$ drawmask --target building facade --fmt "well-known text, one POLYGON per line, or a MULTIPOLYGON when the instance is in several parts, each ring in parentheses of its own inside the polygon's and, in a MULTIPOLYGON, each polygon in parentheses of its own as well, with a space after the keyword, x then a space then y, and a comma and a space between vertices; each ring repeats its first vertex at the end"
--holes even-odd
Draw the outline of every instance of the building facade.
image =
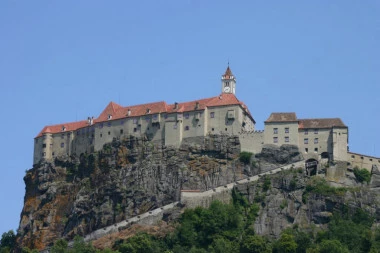
POLYGON ((122 139, 130 136, 145 137, 149 140, 164 145, 171 145, 178 148, 184 139, 196 137, 204 137, 210 134, 226 134, 239 136, 241 150, 256 153, 260 153, 264 145, 269 144, 279 146, 288 144, 297 146, 305 159, 316 161, 323 159, 338 161, 347 161, 360 167, 380 163, 380 158, 369 157, 348 152, 348 128, 340 118, 305 119, 298 119, 295 113, 272 113, 265 122, 264 130, 255 131, 255 121, 245 104, 237 99, 235 95, 236 89, 236 79, 228 65, 221 79, 221 92, 219 96, 180 103, 168 104, 164 101, 124 107, 113 102, 109 103, 97 118, 90 117, 86 120, 75 122, 46 126, 42 130, 35 138, 34 147, 34 165, 42 160, 50 160, 62 155, 74 155, 78 156, 83 153, 89 153, 101 150, 104 144, 109 143, 114 139, 122 139))

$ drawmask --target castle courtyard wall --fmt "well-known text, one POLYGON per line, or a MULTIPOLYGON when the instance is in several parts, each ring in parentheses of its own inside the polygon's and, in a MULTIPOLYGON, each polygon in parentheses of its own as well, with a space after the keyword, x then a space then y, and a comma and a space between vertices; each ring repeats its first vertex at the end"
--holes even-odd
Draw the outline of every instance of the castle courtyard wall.
POLYGON ((294 145, 298 145, 299 143, 298 126, 298 122, 265 122, 264 139, 264 143, 267 144, 273 144, 279 146, 286 144, 294 145), (277 138, 277 142, 273 141, 276 136, 277 138), (275 129, 277 129, 277 133, 276 134, 275 129), (286 132, 286 129, 288 129, 288 132, 286 132))
POLYGON ((360 169, 367 169, 370 173, 371 171, 373 166, 376 165, 379 169, 380 167, 380 157, 368 156, 361 154, 350 152, 347 153, 347 154, 349 165, 352 168, 358 167, 360 169))

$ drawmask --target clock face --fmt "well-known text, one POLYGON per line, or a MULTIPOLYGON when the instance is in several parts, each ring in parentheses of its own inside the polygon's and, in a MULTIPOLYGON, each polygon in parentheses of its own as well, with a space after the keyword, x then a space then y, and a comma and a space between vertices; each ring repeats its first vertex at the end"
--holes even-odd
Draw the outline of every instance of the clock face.
POLYGON ((230 92, 230 87, 226 86, 228 87, 224 87, 224 92, 230 92))

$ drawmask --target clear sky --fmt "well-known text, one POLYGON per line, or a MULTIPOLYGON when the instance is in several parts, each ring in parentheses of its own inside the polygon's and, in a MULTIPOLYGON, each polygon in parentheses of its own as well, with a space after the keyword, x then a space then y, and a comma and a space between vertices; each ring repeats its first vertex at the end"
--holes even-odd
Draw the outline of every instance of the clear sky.
POLYGON ((263 122, 271 112, 296 112, 299 118, 340 117, 349 128, 349 143, 351 151, 380 157, 380 91, 380 1, 328 1, 224 1, 220 0, 104 1, 95 0, 69 1, 36 1, 0 0, 0 113, 1 117, 0 132, 2 136, 0 148, 0 233, 13 229, 17 229, 25 190, 23 179, 26 170, 32 167, 33 139, 45 125, 62 123, 85 119, 89 116, 97 116, 111 100, 124 106, 164 100, 169 103, 179 102, 220 95, 220 79, 226 68, 228 59, 232 70, 237 79, 237 97, 246 103, 257 123, 256 128, 263 129, 263 122))

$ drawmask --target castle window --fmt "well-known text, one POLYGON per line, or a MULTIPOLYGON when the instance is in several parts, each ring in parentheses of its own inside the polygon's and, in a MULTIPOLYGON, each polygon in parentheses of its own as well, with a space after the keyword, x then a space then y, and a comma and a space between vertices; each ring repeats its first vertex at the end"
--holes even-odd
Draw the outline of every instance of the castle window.
POLYGON ((287 135, 285 138, 285 142, 289 142, 289 137, 287 135))
POLYGON ((368 159, 371 161, 372 161, 372 159, 368 159))
POLYGON ((137 132, 137 128, 134 128, 133 131, 136 132, 137 132))
POLYGON ((120 134, 123 134, 123 129, 120 129, 120 134))
POLYGON ((214 128, 212 128, 212 131, 214 131, 214 128))
POLYGON ((64 134, 62 134, 61 137, 61 139, 64 139, 64 134))
POLYGON ((314 152, 318 153, 318 148, 314 148, 314 152))
POLYGON ((353 155, 351 155, 351 158, 355 158, 355 156, 353 155))
POLYGON ((138 119, 136 118, 133 119, 133 124, 137 124, 138 123, 138 119))
POLYGON ((111 127, 112 123, 110 122, 108 122, 107 125, 109 127, 111 127))
POLYGON ((42 146, 42 148, 46 148, 46 145, 45 142, 42 146))
POLYGON ((229 86, 229 82, 225 82, 225 87, 228 87, 229 86))
POLYGON ((359 158, 364 159, 364 157, 362 156, 359 158))
POLYGON ((314 140, 314 144, 318 144, 318 138, 315 138, 314 140))
POLYGON ((119 123, 122 125, 123 125, 125 121, 123 120, 119 123))
POLYGON ((112 132, 108 131, 108 135, 112 134, 110 133, 112 132))
POLYGON ((305 130, 304 134, 307 135, 308 135, 308 129, 305 129, 305 130))
POLYGON ((285 128, 285 133, 289 133, 289 128, 285 128))
POLYGON ((64 147, 64 143, 62 141, 61 146, 62 149, 64 147))
POLYGON ((100 129, 103 128, 103 123, 100 123, 99 126, 100 129))
POLYGON ((278 143, 278 137, 273 137, 273 143, 278 143))
POLYGON ((318 129, 314 129, 314 134, 318 134, 318 129))
POLYGON ((189 113, 185 113, 185 115, 184 115, 187 120, 189 117, 189 113))
POLYGON ((305 153, 308 153, 308 148, 305 148, 305 153))
POLYGON ((210 118, 214 118, 215 117, 215 113, 214 112, 210 112, 210 118))
POLYGON ((54 154, 56 153, 52 152, 52 156, 56 155, 54 154))
POLYGON ((274 134, 278 134, 278 128, 274 128, 273 131, 274 134))
POLYGON ((304 144, 308 144, 308 138, 304 138, 304 144))
POLYGON ((158 119, 158 115, 156 113, 154 116, 153 114, 153 119, 156 120, 158 119))
POLYGON ((43 157, 47 156, 46 155, 46 152, 43 152, 43 157))
POLYGON ((185 131, 188 131, 189 130, 189 126, 185 126, 185 131))
POLYGON ((225 128, 225 131, 227 131, 227 128, 225 128))
POLYGON ((100 138, 102 138, 102 133, 100 133, 100 138))
POLYGON ((108 120, 111 120, 112 119, 112 115, 110 113, 108 116, 108 120))

